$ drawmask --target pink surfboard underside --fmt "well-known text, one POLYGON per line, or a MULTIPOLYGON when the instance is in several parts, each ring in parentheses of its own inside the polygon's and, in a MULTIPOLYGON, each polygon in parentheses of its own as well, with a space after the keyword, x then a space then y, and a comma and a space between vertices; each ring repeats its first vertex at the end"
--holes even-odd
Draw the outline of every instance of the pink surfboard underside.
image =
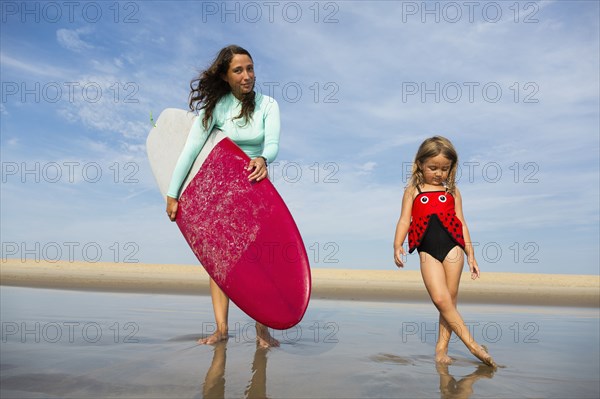
POLYGON ((309 302, 311 287, 310 269, 307 254, 299 231, 286 205, 270 181, 249 182, 246 167, 250 159, 241 149, 228 138, 224 138, 213 148, 200 169, 180 196, 176 222, 196 256, 209 274, 234 303, 252 318, 272 328, 285 329, 292 327, 301 321, 309 302))

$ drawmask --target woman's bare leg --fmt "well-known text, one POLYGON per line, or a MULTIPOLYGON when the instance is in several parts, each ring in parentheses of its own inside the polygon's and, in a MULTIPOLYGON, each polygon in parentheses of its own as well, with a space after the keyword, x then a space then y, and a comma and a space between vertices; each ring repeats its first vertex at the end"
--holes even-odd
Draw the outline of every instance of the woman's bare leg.
POLYGON ((213 344, 228 339, 228 321, 229 299, 227 296, 214 281, 211 277, 210 280, 210 289, 216 325, 216 331, 208 337, 198 340, 198 343, 203 344, 213 344))
POLYGON ((274 347, 280 347, 280 342, 271 336, 268 327, 256 321, 256 328, 257 340, 258 346, 263 348, 274 347))

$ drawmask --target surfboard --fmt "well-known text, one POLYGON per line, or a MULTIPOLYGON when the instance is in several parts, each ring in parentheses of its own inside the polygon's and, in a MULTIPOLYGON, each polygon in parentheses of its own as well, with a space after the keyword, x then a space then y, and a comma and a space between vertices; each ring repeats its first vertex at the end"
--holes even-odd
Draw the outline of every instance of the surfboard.
MULTIPOLYGON (((274 329, 287 329, 299 323, 307 309, 311 290, 311 278, 309 261, 302 238, 290 211, 272 183, 267 179, 257 182, 249 182, 246 168, 250 159, 239 147, 222 132, 215 128, 211 133, 184 182, 180 196, 176 223, 193 252, 211 277, 238 307, 254 320, 274 329)), ((175 166, 196 116, 184 110, 170 108, 163 111, 148 135, 146 144, 149 161, 160 191, 165 199, 175 166)))

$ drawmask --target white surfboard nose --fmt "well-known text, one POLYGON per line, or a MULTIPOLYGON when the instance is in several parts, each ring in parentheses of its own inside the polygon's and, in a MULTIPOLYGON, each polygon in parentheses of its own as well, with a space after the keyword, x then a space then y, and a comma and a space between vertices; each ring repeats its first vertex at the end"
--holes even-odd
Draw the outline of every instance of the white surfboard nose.
MULTIPOLYGON (((146 149, 151 167, 161 193, 166 200, 168 188, 178 159, 184 147, 191 128, 197 116, 191 112, 174 108, 168 108, 161 113, 148 135, 146 143, 146 149)), ((199 155, 191 168, 189 173, 182 186, 181 193, 185 189, 191 180, 196 174, 204 161, 216 144, 226 137, 221 130, 214 128, 199 155)))

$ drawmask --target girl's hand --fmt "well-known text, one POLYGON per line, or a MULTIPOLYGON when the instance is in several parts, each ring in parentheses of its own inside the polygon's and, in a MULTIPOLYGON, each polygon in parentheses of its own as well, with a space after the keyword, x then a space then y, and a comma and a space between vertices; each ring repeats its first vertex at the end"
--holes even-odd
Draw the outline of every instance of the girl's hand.
POLYGON ((167 215, 170 219, 171 221, 175 221, 178 208, 178 200, 174 198, 167 196, 167 205, 166 209, 167 215))
POLYGON ((468 262, 471 274, 471 278, 474 280, 478 278, 480 275, 480 271, 476 260, 475 259, 474 255, 472 255, 467 257, 467 262, 468 262))
POLYGON ((250 181, 256 180, 257 182, 260 181, 268 176, 267 166, 265 159, 261 157, 258 157, 251 160, 246 168, 248 171, 253 170, 249 177, 250 181))
POLYGON ((403 268, 404 266, 404 262, 403 264, 402 257, 403 255, 406 256, 406 254, 402 246, 399 247, 394 249, 394 260, 397 267, 403 268))

